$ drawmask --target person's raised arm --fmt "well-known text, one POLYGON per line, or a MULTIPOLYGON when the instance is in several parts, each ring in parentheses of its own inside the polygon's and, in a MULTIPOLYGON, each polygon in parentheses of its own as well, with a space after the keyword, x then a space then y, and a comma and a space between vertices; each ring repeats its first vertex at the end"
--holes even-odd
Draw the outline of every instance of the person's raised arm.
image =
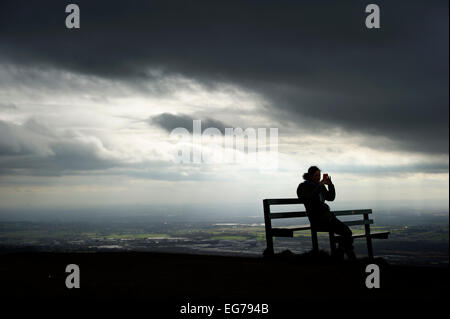
POLYGON ((325 199, 325 200, 329 201, 333 201, 334 200, 336 195, 335 190, 334 184, 332 182, 330 177, 329 176, 326 182, 326 183, 328 186, 328 190, 325 190, 323 194, 325 199))

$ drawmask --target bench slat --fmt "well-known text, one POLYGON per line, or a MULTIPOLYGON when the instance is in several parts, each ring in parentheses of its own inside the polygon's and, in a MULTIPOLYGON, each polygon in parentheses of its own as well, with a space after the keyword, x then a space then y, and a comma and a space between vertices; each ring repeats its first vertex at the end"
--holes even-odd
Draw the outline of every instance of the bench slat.
POLYGON ((277 229, 288 229, 294 231, 303 230, 307 230, 311 229, 310 225, 300 225, 296 226, 288 226, 278 227, 272 228, 272 230, 277 229))
MULTIPOLYGON (((301 225, 299 226, 290 226, 276 227, 272 228, 273 232, 278 234, 278 233, 283 235, 281 236, 274 235, 274 236, 279 237, 291 237, 294 235, 284 236, 285 232, 286 234, 290 234, 291 232, 298 231, 307 230, 311 229, 311 225, 301 225)), ((374 224, 372 219, 369 220, 348 221, 342 222, 348 226, 355 225, 374 224)), ((319 229, 318 228, 317 232, 324 232, 319 229)))
POLYGON ((390 233, 389 231, 387 232, 378 232, 372 233, 370 234, 372 238, 385 239, 387 239, 390 233))
POLYGON ((272 229, 272 236, 275 237, 293 237, 293 230, 287 229, 286 229, 274 228, 276 229, 272 229))
MULTIPOLYGON (((306 217, 307 217, 307 215, 305 211, 297 211, 293 212, 278 212, 270 213, 269 217, 272 219, 285 218, 306 217)), ((335 211, 331 211, 337 216, 344 216, 357 215, 368 214, 372 214, 372 210, 368 209, 364 209, 362 210, 355 210, 335 211)))
MULTIPOLYGON (((362 234, 354 235, 351 237, 356 238, 363 238, 368 237, 380 239, 387 239, 390 233, 391 232, 375 232, 373 233, 368 234, 370 235, 362 234)), ((335 238, 339 238, 342 236, 338 235, 335 235, 335 238)))
POLYGON ((306 212, 302 211, 297 211, 299 212, 282 212, 270 213, 269 217, 272 219, 287 218, 303 217, 307 217, 307 216, 306 212))
MULTIPOLYGON (((372 224, 374 223, 373 219, 368 219, 370 220, 363 220, 347 221, 343 221, 344 224, 348 226, 359 225, 363 225, 372 224)), ((274 229, 287 229, 298 230, 302 230, 311 229, 310 225, 304 225, 308 227, 304 228, 304 226, 293 226, 277 227, 271 228, 274 229)), ((293 217, 294 213, 290 213, 293 214, 286 217, 275 217, 276 218, 280 218, 299 217, 304 217, 302 216, 297 216, 297 212, 293 217)), ((286 213, 281 213, 281 215, 289 215, 286 213)), ((275 218, 273 217, 272 217, 273 220, 275 218)))
MULTIPOLYGON (((307 217, 306 213, 304 212, 287 212, 285 213, 271 213, 270 216, 271 219, 290 218, 303 217, 307 217)), ((374 223, 373 219, 369 219, 367 220, 359 219, 361 220, 348 221, 344 221, 342 222, 348 226, 359 225, 363 225, 372 224, 374 223)))
POLYGON ((296 198, 281 198, 279 199, 264 199, 263 202, 265 202, 269 205, 288 205, 299 204, 303 204, 303 203, 300 199, 296 198))

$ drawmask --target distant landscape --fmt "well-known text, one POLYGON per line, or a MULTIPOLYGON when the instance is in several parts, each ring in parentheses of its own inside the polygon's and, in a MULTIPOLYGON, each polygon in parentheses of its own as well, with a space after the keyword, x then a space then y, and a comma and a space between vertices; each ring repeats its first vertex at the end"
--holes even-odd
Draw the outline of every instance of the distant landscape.
MULTIPOLYGON (((262 216, 241 216, 233 215, 225 217, 213 216, 182 216, 178 214, 152 215, 112 216, 99 218, 72 220, 49 218, 42 220, 4 220, 0 222, 0 254, 22 251, 50 252, 138 251, 167 252, 261 257, 266 244, 264 225, 262 216)), ((448 214, 440 213, 417 214, 411 215, 398 212, 387 214, 378 214, 375 218, 375 224, 370 228, 375 231, 386 230, 391 232, 389 239, 374 240, 375 256, 383 258, 391 264, 421 266, 448 267, 449 231, 448 214)), ((294 238, 275 238, 275 252, 289 251, 298 254, 311 250, 311 240, 309 231, 295 233, 294 238)), ((358 256, 366 257, 367 252, 364 239, 355 240, 355 248, 358 256)), ((328 234, 319 232, 319 245, 321 249, 329 250, 328 234)), ((363 232, 363 228, 354 226, 351 230, 355 233, 363 232)), ((298 224, 298 221, 290 221, 286 224, 298 224)))

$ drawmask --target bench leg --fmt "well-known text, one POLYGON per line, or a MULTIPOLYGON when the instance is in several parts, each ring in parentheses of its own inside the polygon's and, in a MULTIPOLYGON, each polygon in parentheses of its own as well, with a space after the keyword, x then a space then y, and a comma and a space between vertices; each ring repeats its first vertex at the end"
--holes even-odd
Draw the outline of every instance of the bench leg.
POLYGON ((367 238, 367 245, 368 255, 369 259, 373 259, 374 258, 373 254, 372 239, 370 236, 368 237, 367 238))
POLYGON ((318 247, 318 243, 317 232, 315 230, 311 230, 312 239, 313 251, 314 253, 318 253, 319 249, 318 247))
POLYGON ((336 244, 335 237, 333 232, 329 232, 330 246, 331 251, 331 255, 335 255, 334 254, 336 250, 336 244))
POLYGON ((273 256, 274 254, 273 239, 272 232, 272 228, 270 214, 270 207, 267 201, 265 200, 263 201, 264 215, 265 224, 266 240, 267 246, 265 251, 264 254, 266 256, 273 256))
POLYGON ((274 255, 273 238, 271 233, 270 232, 266 232, 266 242, 267 246, 266 249, 266 253, 268 256, 272 256, 274 255))

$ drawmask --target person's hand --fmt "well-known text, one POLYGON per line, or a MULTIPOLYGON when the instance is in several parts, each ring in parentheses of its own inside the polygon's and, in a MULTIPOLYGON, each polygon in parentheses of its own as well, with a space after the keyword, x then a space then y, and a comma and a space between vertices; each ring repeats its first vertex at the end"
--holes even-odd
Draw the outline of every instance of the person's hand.
POLYGON ((332 176, 328 176, 327 180, 324 182, 328 185, 332 184, 331 177, 332 176))
POLYGON ((326 179, 322 179, 320 182, 321 187, 322 186, 327 183, 327 180, 326 179))

